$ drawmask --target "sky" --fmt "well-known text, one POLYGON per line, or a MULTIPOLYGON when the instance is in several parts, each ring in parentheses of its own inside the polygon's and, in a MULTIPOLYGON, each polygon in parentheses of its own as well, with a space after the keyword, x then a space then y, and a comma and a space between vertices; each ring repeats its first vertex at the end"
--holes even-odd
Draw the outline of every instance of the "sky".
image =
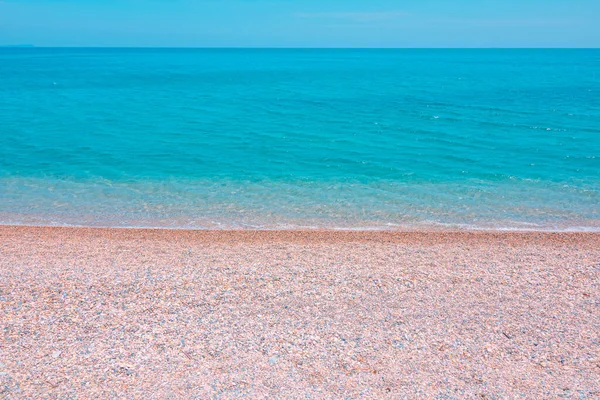
POLYGON ((600 0, 0 0, 0 45, 32 44, 37 46, 166 47, 600 47, 600 0))

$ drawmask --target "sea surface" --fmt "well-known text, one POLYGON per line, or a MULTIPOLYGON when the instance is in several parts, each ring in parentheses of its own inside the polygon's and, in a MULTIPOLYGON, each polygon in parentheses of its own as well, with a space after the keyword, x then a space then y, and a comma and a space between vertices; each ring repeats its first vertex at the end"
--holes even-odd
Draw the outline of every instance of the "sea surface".
POLYGON ((0 48, 0 224, 199 228, 298 228, 381 229, 460 228, 535 230, 600 230, 600 50, 507 50, 195 49, 98 49, 0 48))

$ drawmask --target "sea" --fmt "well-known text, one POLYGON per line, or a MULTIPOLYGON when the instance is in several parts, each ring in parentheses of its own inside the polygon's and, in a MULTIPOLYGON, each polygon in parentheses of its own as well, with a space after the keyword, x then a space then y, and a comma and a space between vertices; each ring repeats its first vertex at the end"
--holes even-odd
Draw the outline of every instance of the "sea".
POLYGON ((600 231, 600 49, 172 49, 150 48, 0 48, 0 224, 30 225, 223 229, 457 229, 567 231, 600 231))

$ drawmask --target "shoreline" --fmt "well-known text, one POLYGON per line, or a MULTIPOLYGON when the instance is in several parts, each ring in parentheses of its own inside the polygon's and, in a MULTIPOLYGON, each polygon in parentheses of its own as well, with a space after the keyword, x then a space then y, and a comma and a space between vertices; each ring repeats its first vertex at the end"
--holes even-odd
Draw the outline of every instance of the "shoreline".
POLYGON ((119 239, 136 238, 147 240, 169 240, 173 239, 193 241, 204 243, 237 242, 332 242, 362 242, 407 243, 448 242, 464 240, 486 241, 493 240, 509 241, 516 244, 521 240, 525 243, 529 242, 554 244, 579 242, 584 243, 600 243, 600 232, 592 231, 543 231, 475 230, 437 230, 433 229, 413 230, 358 230, 316 229, 188 229, 119 227, 94 227, 7 225, 0 225, 0 237, 7 236, 17 237, 22 234, 31 235, 44 235, 55 237, 60 235, 119 239))
POLYGON ((100 225, 77 225, 65 224, 61 225, 16 223, 0 223, 0 229, 9 228, 54 229, 110 230, 150 231, 197 232, 332 232, 390 233, 510 233, 516 233, 579 234, 600 234, 600 226, 571 226, 563 228, 527 228, 505 227, 492 228, 454 225, 411 225, 392 227, 367 226, 355 227, 317 227, 307 226, 275 227, 196 227, 148 226, 126 225, 122 226, 100 225))
POLYGON ((208 231, 0 226, 0 398, 70 397, 289 398, 576 398, 593 399, 600 396, 600 237, 599 233, 298 231, 208 231))
POLYGON ((227 225, 212 224, 208 225, 171 225, 158 223, 153 225, 139 224, 126 225, 110 224, 98 224, 90 222, 82 223, 70 223, 24 222, 10 220, 0 223, 0 227, 62 228, 91 229, 115 229, 148 230, 191 231, 324 231, 341 232, 345 231, 372 232, 513 232, 576 233, 600 233, 600 220, 578 221, 565 222, 551 225, 527 224, 509 224, 493 226, 484 225, 439 223, 432 222, 416 224, 354 225, 350 226, 322 225, 298 225, 294 224, 268 225, 235 224, 227 225))

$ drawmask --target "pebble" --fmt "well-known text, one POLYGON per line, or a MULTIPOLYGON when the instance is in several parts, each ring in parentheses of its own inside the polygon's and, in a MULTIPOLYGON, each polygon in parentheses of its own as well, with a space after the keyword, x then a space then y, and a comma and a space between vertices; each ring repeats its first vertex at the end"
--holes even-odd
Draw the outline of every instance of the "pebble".
POLYGON ((600 391, 600 342, 599 285, 600 235, 592 233, 434 232, 217 231, 10 227, 0 225, 0 294, 10 294, 10 303, 0 302, 3 326, 0 355, 11 370, 1 375, 0 398, 275 398, 279 399, 320 398, 517 398, 524 392, 531 398, 556 398, 557 393, 595 398, 600 391))

